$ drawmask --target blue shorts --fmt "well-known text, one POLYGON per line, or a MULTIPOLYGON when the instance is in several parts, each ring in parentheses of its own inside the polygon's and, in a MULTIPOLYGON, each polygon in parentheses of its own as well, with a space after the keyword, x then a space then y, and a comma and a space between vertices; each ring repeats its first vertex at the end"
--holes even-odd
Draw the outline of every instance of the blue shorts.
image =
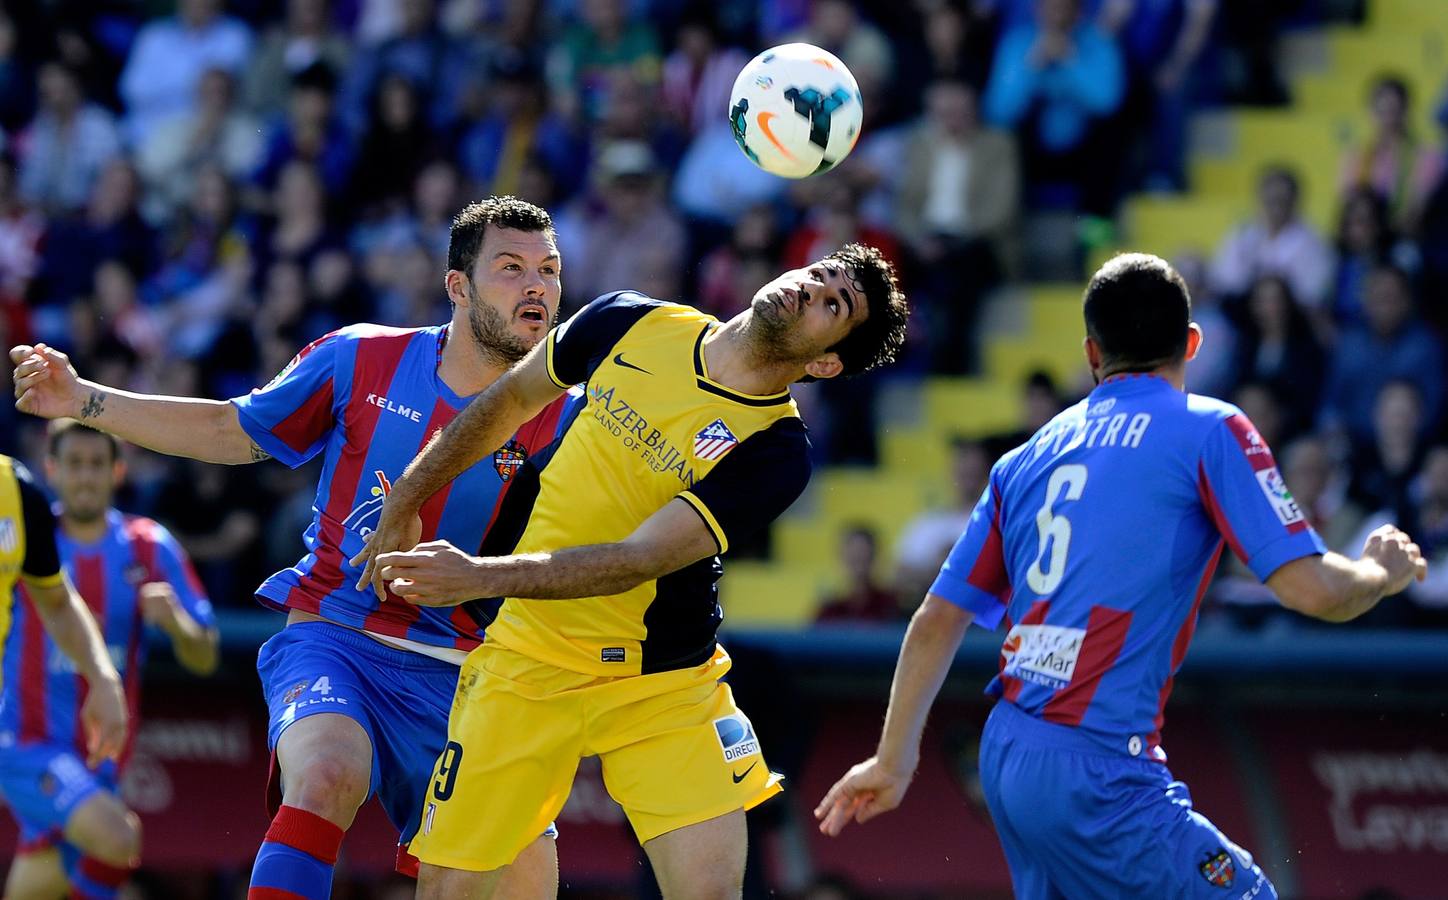
POLYGON ((1006 701, 997 702, 984 729, 980 751, 980 771, 985 797, 1008 861, 1016 897, 1025 900, 1053 898, 1201 898, 1205 900, 1265 900, 1278 894, 1250 854, 1224 836, 1208 819, 1193 810, 1188 790, 1160 763, 1109 752, 1069 727, 1038 720, 1006 701))
POLYGON ((46 743, 16 745, 0 750, 0 792, 20 827, 20 852, 33 851, 60 844, 63 830, 72 813, 97 791, 117 792, 116 765, 112 762, 105 762, 98 771, 89 769, 72 746, 46 743))
POLYGON ((393 648, 353 630, 326 622, 302 622, 288 625, 260 648, 257 665, 269 710, 268 747, 274 752, 281 734, 295 721, 323 713, 340 714, 357 722, 367 734, 373 749, 369 794, 375 794, 406 845, 420 823, 423 798, 437 758, 446 744, 448 717, 460 670, 456 665, 417 653, 393 648))

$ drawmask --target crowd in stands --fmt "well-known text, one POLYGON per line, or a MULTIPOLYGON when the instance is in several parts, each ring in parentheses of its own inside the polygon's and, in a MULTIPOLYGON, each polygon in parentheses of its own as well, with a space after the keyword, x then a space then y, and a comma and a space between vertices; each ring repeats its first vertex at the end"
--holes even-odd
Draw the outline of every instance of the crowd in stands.
MULTIPOLYGON (((185 0, 0 1, 0 345, 42 339, 69 352, 84 375, 115 385, 182 395, 232 397, 270 379, 303 344, 349 321, 418 326, 446 318, 442 279, 450 216, 471 197, 513 193, 552 210, 565 263, 564 315, 603 291, 629 287, 731 316, 776 272, 860 238, 898 262, 916 312, 907 359, 883 376, 801 390, 822 463, 873 463, 880 380, 978 372, 981 312, 995 288, 1041 275, 1041 247, 1060 245, 1076 266, 1130 191, 1186 188, 1187 116, 1206 104, 1283 102, 1288 97, 1273 64, 1275 33, 1358 5, 1349 0, 1300 0, 1263 7, 1210 0, 726 0, 185 0), (866 98, 864 138, 831 176, 790 183, 756 170, 735 147, 724 112, 735 73, 758 49, 794 39, 829 47, 849 64, 866 98)), ((1363 529, 1387 515, 1448 563, 1448 473, 1443 330, 1448 321, 1448 185, 1440 136, 1411 133, 1413 98, 1403 82, 1387 76, 1370 90, 1371 137, 1343 157, 1338 234, 1321 235, 1300 216, 1299 182, 1288 167, 1262 173, 1259 214, 1207 254, 1181 258, 1208 341, 1191 386, 1238 401, 1280 453, 1291 489, 1334 548, 1351 550, 1363 529)), ((242 605, 262 573, 294 561, 316 470, 264 465, 242 472, 133 454, 127 506, 159 515, 185 543, 219 601, 242 605)), ((856 585, 827 615, 896 617, 898 588, 914 599, 1000 448, 993 442, 956 448, 959 507, 915 524, 899 554, 856 532, 845 554, 856 585), (895 557, 902 575, 877 586, 875 556, 895 557)), ((1446 618, 1448 588, 1440 579, 1391 611, 1401 622, 1446 618)), ((35 459, 37 431, 0 403, 0 450, 35 459)), ((1218 595, 1230 611, 1260 600, 1226 573, 1218 595)), ((1082 384, 1041 393, 1064 403, 1082 384)))

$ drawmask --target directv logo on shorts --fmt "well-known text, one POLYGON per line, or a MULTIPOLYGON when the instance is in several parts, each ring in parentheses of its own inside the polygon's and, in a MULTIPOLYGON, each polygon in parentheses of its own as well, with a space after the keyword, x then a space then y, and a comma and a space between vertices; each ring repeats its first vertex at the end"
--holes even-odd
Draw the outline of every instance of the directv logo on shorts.
POLYGON ((729 763, 760 752, 759 744, 751 723, 743 713, 736 713, 730 716, 715 720, 714 725, 723 750, 724 760, 729 763))

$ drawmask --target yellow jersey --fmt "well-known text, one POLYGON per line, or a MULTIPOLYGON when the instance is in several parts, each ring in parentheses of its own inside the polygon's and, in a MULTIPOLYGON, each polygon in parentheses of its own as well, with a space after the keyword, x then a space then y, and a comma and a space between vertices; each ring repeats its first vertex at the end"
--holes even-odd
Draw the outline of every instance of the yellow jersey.
MULTIPOLYGON (((585 383, 585 403, 561 439, 539 460, 536 480, 514 486, 508 499, 518 522, 496 530, 519 535, 514 552, 525 553, 620 541, 674 498, 685 500, 713 534, 721 555, 735 542, 767 526, 803 492, 810 473, 808 437, 790 392, 755 397, 734 391, 710 379, 703 353, 704 338, 721 323, 692 307, 658 301, 633 292, 619 292, 598 298, 547 336, 548 374, 562 389, 585 383)), ((722 567, 717 555, 618 595, 566 600, 505 599, 485 639, 559 668, 605 676, 644 674, 700 665, 711 658, 722 613, 716 591, 722 567)))
POLYGON ((3 658, 13 618, 17 582, 22 578, 37 586, 51 586, 61 581, 61 566, 55 536, 56 523, 46 498, 23 465, 0 453, 0 688, 3 688, 3 658))

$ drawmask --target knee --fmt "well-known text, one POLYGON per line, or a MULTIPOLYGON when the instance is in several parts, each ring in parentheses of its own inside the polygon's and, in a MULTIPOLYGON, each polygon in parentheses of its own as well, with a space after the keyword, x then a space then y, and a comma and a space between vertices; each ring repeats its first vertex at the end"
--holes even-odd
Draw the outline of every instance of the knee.
POLYGON ((288 805, 306 810, 346 827, 368 795, 371 760, 358 761, 341 755, 317 755, 297 770, 284 772, 284 802, 288 805))
POLYGON ((140 862, 142 838, 142 828, 138 815, 118 804, 109 804, 104 808, 97 811, 84 836, 84 840, 77 843, 86 855, 114 868, 127 869, 136 867, 140 862))

